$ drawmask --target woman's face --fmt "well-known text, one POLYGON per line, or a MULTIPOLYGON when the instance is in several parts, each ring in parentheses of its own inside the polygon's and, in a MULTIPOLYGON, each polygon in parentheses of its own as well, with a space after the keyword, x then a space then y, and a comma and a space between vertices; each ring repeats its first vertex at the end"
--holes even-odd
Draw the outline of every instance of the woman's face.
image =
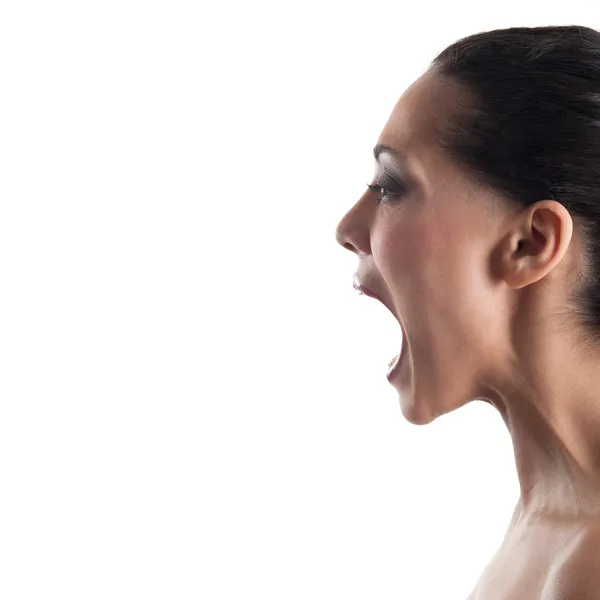
POLYGON ((412 424, 426 423, 482 395, 489 371, 499 358, 507 327, 501 312, 507 313, 506 294, 498 294, 499 281, 492 276, 492 259, 502 236, 509 208, 491 194, 469 182, 464 173, 450 161, 435 141, 434 127, 450 117, 456 93, 427 73, 409 87, 398 101, 377 142, 402 153, 404 160, 383 149, 379 156, 372 182, 399 194, 379 201, 380 192, 367 189, 339 223, 336 233, 337 241, 360 257, 357 278, 392 308, 405 333, 405 355, 400 369, 390 381, 399 392, 403 414, 412 424))

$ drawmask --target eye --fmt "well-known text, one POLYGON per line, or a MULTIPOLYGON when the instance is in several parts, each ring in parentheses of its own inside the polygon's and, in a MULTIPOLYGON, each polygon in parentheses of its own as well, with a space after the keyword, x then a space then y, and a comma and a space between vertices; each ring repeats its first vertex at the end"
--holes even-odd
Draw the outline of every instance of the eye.
POLYGON ((377 185, 373 185, 367 184, 367 187, 372 191, 379 192, 379 196, 378 203, 385 203, 390 202, 393 198, 397 198, 401 193, 396 193, 384 187, 377 185))

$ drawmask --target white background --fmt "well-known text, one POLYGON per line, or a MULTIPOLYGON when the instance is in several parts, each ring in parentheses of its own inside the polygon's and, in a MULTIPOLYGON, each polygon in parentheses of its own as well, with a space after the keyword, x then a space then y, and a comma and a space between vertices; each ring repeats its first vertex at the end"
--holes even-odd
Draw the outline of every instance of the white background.
POLYGON ((356 599, 465 600, 503 537, 519 493, 511 444, 505 425, 492 407, 477 401, 422 428, 405 422, 396 391, 385 378, 388 360, 398 352, 399 328, 393 317, 376 301, 356 294, 351 284, 359 259, 334 241, 337 222, 362 194, 373 173, 372 148, 397 99, 439 51, 460 37, 486 30, 520 25, 577 24, 600 28, 598 2, 545 3, 285 2, 31 2, 3 1, 0 12, 0 598, 5 599, 356 599))

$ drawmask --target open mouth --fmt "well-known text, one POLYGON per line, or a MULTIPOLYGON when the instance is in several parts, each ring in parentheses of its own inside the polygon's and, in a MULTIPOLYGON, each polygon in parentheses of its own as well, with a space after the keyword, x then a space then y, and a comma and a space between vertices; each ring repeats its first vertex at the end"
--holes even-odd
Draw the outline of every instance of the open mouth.
POLYGON ((402 325, 394 312, 378 295, 358 281, 358 282, 355 281, 354 286, 359 292, 375 299, 382 303, 392 314, 398 323, 402 333, 402 347, 400 352, 389 361, 388 366, 388 379, 396 371, 397 371, 405 355, 406 336, 402 325))

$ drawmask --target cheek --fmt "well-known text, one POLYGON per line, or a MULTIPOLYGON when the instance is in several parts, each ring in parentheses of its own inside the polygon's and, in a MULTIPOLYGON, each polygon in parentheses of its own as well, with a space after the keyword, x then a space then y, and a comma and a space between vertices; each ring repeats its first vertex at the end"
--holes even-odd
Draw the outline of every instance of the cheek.
POLYGON ((410 226, 403 224, 397 224, 386 236, 381 238, 376 254, 373 246, 375 266, 377 265, 395 304, 397 309, 404 319, 411 322, 411 326, 421 330, 421 324, 415 322, 415 313, 418 320, 430 310, 422 302, 431 296, 430 286, 432 277, 429 271, 432 265, 436 265, 436 243, 431 233, 419 226, 410 226))
POLYGON ((389 229, 381 237, 378 244, 372 247, 375 264, 378 266, 390 289, 400 287, 402 283, 409 275, 410 270, 414 264, 414 247, 416 235, 414 229, 402 225, 398 225, 389 229))
POLYGON ((464 295, 464 275, 461 271, 463 245, 458 238, 459 233, 450 221, 431 217, 415 218, 398 224, 380 241, 379 256, 374 258, 380 266, 383 276, 398 304, 398 309, 408 321, 416 334, 420 335, 431 327, 439 328, 458 317, 451 312, 457 309, 456 304, 464 295))
POLYGON ((381 268, 386 271, 389 287, 402 289, 402 282, 412 287, 427 281, 431 276, 428 271, 437 271, 439 267, 439 255, 442 249, 437 231, 432 226, 417 220, 412 220, 409 222, 401 223, 390 229, 382 239, 378 249, 381 268))
POLYGON ((439 337, 447 348, 454 348, 450 354, 461 351, 461 344, 466 339, 474 339, 474 333, 483 326, 481 320, 482 306, 488 306, 482 274, 484 273, 482 262, 484 255, 476 230, 468 219, 461 221, 450 217, 422 224, 410 247, 405 250, 413 255, 404 266, 410 279, 405 281, 409 301, 424 328, 443 334, 439 337))

